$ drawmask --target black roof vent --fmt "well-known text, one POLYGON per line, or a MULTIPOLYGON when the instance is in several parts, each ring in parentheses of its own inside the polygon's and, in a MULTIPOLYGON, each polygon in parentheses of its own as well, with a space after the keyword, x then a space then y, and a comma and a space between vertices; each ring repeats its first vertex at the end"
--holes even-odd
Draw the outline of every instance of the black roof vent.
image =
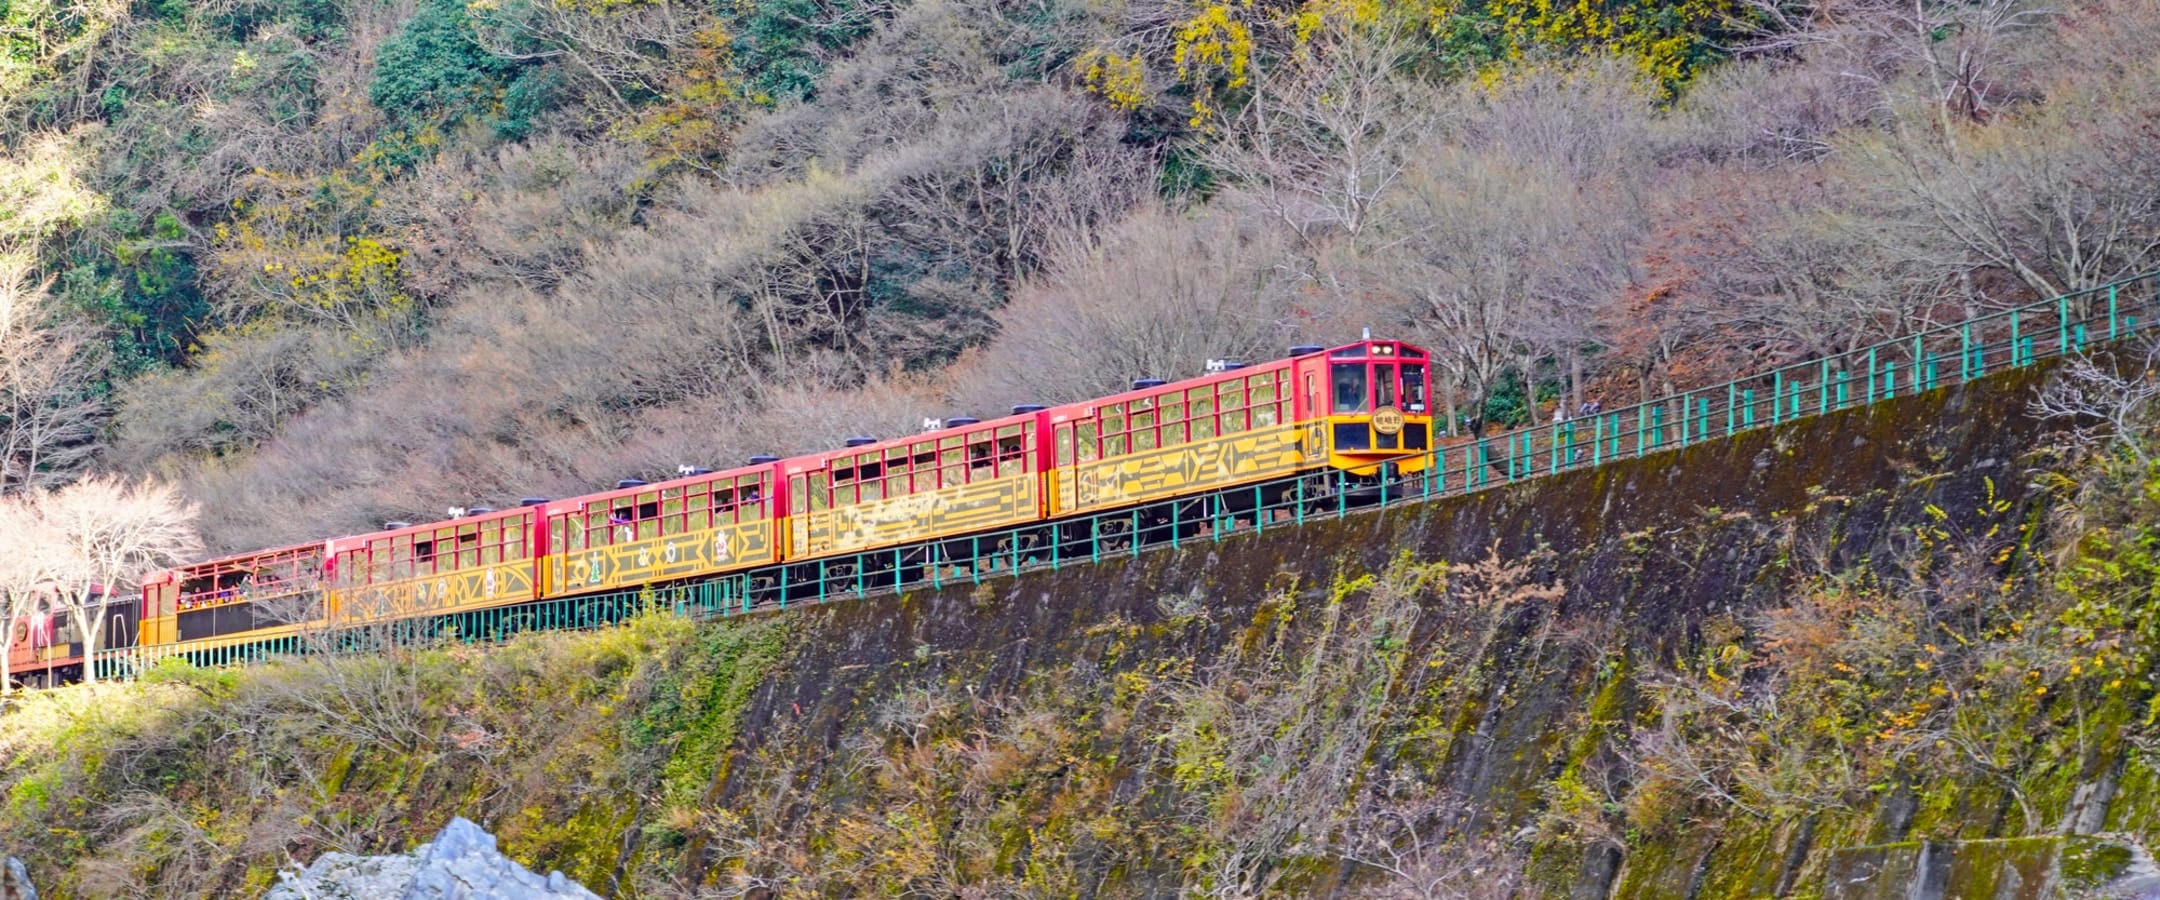
POLYGON ((1157 378, 1141 378, 1132 380, 1132 388, 1136 390, 1163 386, 1167 383, 1165 380, 1157 378))
POLYGON ((877 438, 870 436, 854 436, 846 439, 844 443, 846 447, 853 448, 873 444, 877 442, 877 438))
POLYGON ((1308 355, 1321 352, 1327 348, 1317 345, 1302 344, 1291 346, 1288 350, 1289 355, 1294 357, 1308 355))
POLYGON ((477 516, 496 512, 495 508, 486 506, 476 506, 468 508, 467 513, 468 516, 477 516))
POLYGON ((548 498, 540 497, 525 497, 520 499, 519 504, 520 507, 530 507, 542 505, 548 502, 548 498))
POLYGON ((1015 415, 1034 413, 1044 411, 1047 407, 1037 404, 1020 404, 1012 407, 1012 413, 1015 415))
POLYGON ((625 489, 646 486, 647 482, 641 479, 630 478, 619 480, 616 484, 616 489, 625 489))
POLYGON ((953 428, 979 424, 980 419, 974 417, 964 416, 947 418, 944 423, 947 428, 953 428))
POLYGON ((383 524, 383 530, 390 531, 405 529, 411 527, 412 523, 403 521, 388 521, 383 524))
POLYGON ((751 456, 748 460, 749 465, 765 465, 775 463, 779 461, 780 457, 768 454, 760 454, 751 456))

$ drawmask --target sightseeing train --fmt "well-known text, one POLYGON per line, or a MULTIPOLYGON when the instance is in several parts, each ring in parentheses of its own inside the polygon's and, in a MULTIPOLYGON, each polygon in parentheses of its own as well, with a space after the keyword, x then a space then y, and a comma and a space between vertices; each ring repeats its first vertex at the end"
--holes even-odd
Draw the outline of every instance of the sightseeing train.
MULTIPOLYGON (((924 432, 890 439, 850 438, 841 449, 787 458, 763 456, 722 472, 699 469, 660 483, 625 480, 615 490, 567 499, 526 498, 512 508, 463 510, 456 518, 423 524, 390 523, 381 531, 235 555, 152 573, 141 584, 140 603, 112 643, 204 658, 220 648, 258 646, 307 631, 422 618, 756 572, 777 572, 845 557, 862 560, 885 548, 917 548, 1081 520, 1114 510, 1148 508, 1241 485, 1285 485, 1317 473, 1368 485, 1417 473, 1430 459, 1433 423, 1428 353, 1408 343, 1369 339, 1338 347, 1298 346, 1285 358, 1257 364, 1211 363, 1209 374, 1180 381, 1138 380, 1128 392, 1060 406, 1018 406, 1006 417, 926 421, 924 432)), ((11 678, 39 663, 31 652, 8 658, 11 678)))

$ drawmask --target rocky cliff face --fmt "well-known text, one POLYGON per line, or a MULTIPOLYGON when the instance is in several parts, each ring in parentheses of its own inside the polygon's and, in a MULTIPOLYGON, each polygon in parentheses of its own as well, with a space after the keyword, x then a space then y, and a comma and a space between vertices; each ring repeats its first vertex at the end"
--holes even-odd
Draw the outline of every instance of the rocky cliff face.
MULTIPOLYGON (((1825 571, 1847 571, 1896 556, 1916 524, 1943 521, 1974 530, 2030 519, 2027 470, 2043 429, 2023 413, 2036 372, 1582 472, 1449 499, 1022 578, 798 612, 799 652, 762 690, 745 720, 746 763, 730 764, 708 798, 717 807, 773 810, 749 830, 794 828, 797 841, 846 823, 818 812, 864 798, 907 798, 954 842, 996 849, 997 871, 1028 873, 1048 852, 1082 892, 1166 893, 1179 886, 1348 891, 1381 870, 1313 834, 1344 823, 1293 808, 1300 801, 1362 809, 1378 779, 1416 783, 1412 807, 1358 814, 1411 816, 1421 829, 1497 838, 1537 891, 1578 896, 1749 896, 1818 891, 1829 850, 1874 839, 1902 840, 1915 821, 1863 796, 1809 818, 1734 817, 1653 837, 1555 827, 1552 811, 1593 767, 1613 776, 1660 676, 1698 654, 1791 589, 1800 554, 1825 571), (1234 772, 1211 780, 1206 768, 1281 764, 1228 747, 1239 716, 1189 717, 1185 703, 1268 704, 1268 684, 1349 660, 1363 649, 1304 629, 1350 629, 1386 589, 1341 587, 1433 560, 1454 564, 1455 589, 1420 596, 1409 632, 1390 635, 1364 621, 1359 640, 1401 640, 1400 654, 1313 696, 1313 722, 1278 714, 1266 727, 1370 729, 1339 794, 1300 797, 1293 777, 1234 772), (1018 753, 1012 776, 978 778, 909 759, 915 745, 947 753, 1018 753), (1273 845, 1247 848, 1272 862, 1221 858, 1242 837, 1271 826, 1287 830, 1273 845), (1349 690, 1384 689, 1388 702, 1369 717, 1342 708, 1349 690), (1069 734, 1029 737, 1028 715, 1063 715, 1069 734), (774 806, 782 782, 812 791, 796 808, 774 806), (1086 832, 1105 824, 1145 837, 1122 842, 1086 832), (1016 804, 1004 820, 971 804, 1016 804), (1274 810, 1225 810, 1257 799, 1282 805, 1274 810), (1190 685, 1226 682, 1222 695, 1190 685)), ((1990 790, 1978 786, 1948 819, 1991 817, 1990 790)), ((1399 851, 1404 834, 1378 830, 1362 838, 1399 851)), ((865 848, 909 846, 895 835, 861 835, 865 848)), ((1280 747, 1307 765, 1330 750, 1280 747)), ((1612 784, 1597 803, 1621 803, 1626 785, 1612 784)), ((2001 820, 1971 822, 1976 834, 2006 826, 2001 820)))

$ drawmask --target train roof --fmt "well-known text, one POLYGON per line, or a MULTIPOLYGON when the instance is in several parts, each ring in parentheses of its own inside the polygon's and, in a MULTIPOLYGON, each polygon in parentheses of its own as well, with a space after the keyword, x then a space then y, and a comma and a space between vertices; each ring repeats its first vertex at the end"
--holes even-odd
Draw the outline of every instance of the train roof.
POLYGON ((852 447, 845 447, 790 457, 779 462, 785 472, 789 474, 815 470, 832 459, 911 445, 928 440, 935 440, 980 432, 1033 421, 1039 413, 1031 411, 980 420, 967 424, 943 427, 892 438, 883 439, 852 447))
POLYGON ((594 502, 631 497, 637 494, 688 486, 695 484, 739 478, 744 475, 771 469, 776 463, 757 463, 706 473, 678 477, 668 480, 574 496, 540 504, 546 515, 552 515, 577 509, 594 502))
POLYGON ((140 584, 160 583, 204 570, 235 570, 265 561, 305 557, 309 553, 322 554, 328 551, 329 539, 223 556, 176 566, 146 574, 141 579, 140 584))
POLYGON ((471 515, 330 539, 327 543, 329 551, 333 553, 378 540, 414 534, 431 533, 442 528, 522 517, 532 512, 532 507, 518 506, 475 515, 471 515))
POLYGON ((1234 369, 1176 380, 1166 380, 1164 384, 1132 389, 1108 395, 1059 405, 1049 410, 1051 422, 1060 422, 1089 415, 1099 406, 1190 390, 1195 387, 1220 383, 1245 378, 1258 373, 1288 367, 1291 358, 1279 358, 1234 369))

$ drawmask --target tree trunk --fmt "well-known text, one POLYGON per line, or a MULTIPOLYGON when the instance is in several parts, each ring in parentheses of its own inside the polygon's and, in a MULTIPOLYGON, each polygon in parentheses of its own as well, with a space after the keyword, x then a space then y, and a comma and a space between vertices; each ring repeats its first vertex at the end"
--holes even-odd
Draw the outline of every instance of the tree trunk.
POLYGON ((1536 367, 1535 358, 1526 354, 1519 364, 1522 381, 1527 426, 1534 427, 1540 424, 1538 412, 1537 386, 1535 381, 1536 367))

